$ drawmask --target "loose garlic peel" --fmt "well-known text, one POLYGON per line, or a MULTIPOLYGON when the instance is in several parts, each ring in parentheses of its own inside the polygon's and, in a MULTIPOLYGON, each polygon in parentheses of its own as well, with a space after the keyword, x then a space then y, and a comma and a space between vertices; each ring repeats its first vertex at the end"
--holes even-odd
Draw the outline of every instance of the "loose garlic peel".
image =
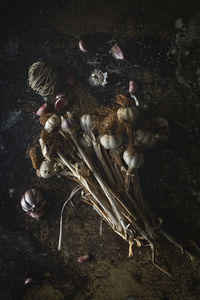
POLYGON ((128 106, 130 107, 120 107, 117 112, 117 114, 119 121, 123 122, 132 123, 136 122, 137 118, 138 120, 139 113, 137 109, 133 106, 128 106))
POLYGON ((50 116, 47 120, 44 126, 44 129, 48 131, 48 132, 52 132, 55 128, 60 127, 61 121, 59 116, 55 114, 54 114, 50 116))
POLYGON ((152 132, 148 130, 142 129, 138 129, 136 132, 135 136, 134 145, 137 146, 141 146, 145 148, 150 148, 154 146, 157 140, 155 134, 152 132))
POLYGON ((117 134, 119 135, 109 134, 105 134, 100 137, 100 142, 103 147, 108 150, 114 149, 119 147, 123 143, 123 139, 121 135, 117 134))

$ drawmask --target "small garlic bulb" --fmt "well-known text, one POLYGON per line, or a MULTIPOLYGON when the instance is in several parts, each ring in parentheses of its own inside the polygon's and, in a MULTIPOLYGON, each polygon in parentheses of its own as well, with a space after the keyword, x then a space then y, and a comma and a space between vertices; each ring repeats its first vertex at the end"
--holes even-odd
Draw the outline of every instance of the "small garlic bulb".
POLYGON ((132 123, 136 122, 137 118, 138 120, 139 112, 136 107, 132 106, 127 106, 129 107, 120 107, 117 112, 117 114, 119 121, 123 122, 132 123))
POLYGON ((135 146, 140 146, 147 149, 153 147, 157 141, 157 140, 154 133, 148 130, 144 129, 138 129, 135 134, 135 138, 134 143, 135 146))
POLYGON ((123 158, 126 163, 128 166, 127 175, 131 174, 134 169, 141 167, 144 163, 144 157, 142 153, 137 151, 135 148, 136 147, 132 144, 125 150, 123 154, 123 158))
POLYGON ((119 135, 109 134, 105 134, 100 137, 100 142, 101 144, 104 148, 109 150, 117 148, 123 143, 123 139, 121 135, 117 134, 119 135))
POLYGON ((96 119, 95 114, 85 114, 81 117, 80 121, 81 127, 85 132, 89 132, 94 130, 96 126, 96 119))
POLYGON ((59 116, 55 114, 54 114, 50 116, 47 120, 44 126, 44 129, 48 131, 48 132, 52 132, 55 128, 60 127, 60 125, 61 121, 59 116))
POLYGON ((22 209, 32 217, 34 218, 38 218, 42 216, 44 214, 45 210, 44 211, 45 202, 43 198, 42 193, 38 190, 33 188, 31 189, 26 191, 24 195, 22 196, 21 201, 21 205, 22 209))
POLYGON ((76 121, 73 116, 73 113, 67 112, 64 117, 62 115, 61 118, 61 128, 63 132, 68 133, 77 125, 76 121))
POLYGON ((47 178, 46 179, 50 178, 54 176, 56 172, 55 173, 54 164, 55 166, 54 162, 45 160, 41 163, 39 171, 39 175, 43 178, 47 178))

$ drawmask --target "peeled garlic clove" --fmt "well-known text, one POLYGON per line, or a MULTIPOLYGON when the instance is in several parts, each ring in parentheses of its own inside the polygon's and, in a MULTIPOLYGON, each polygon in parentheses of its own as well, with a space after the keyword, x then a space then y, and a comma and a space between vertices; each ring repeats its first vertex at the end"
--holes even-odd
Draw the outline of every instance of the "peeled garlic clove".
POLYGON ((120 107, 117 112, 117 114, 119 121, 123 122, 132 123, 136 122, 137 118, 138 120, 139 112, 136 107, 132 106, 128 106, 130 107, 120 107))
POLYGON ((111 53, 114 58, 119 60, 123 60, 124 58, 124 54, 118 45, 119 44, 115 44, 111 49, 111 53))
POLYGON ((44 178, 48 179, 49 178, 53 177, 55 175, 54 164, 52 161, 49 161, 45 160, 41 163, 39 171, 41 177, 44 178))
POLYGON ((48 112, 48 104, 46 103, 42 105, 35 114, 38 116, 42 116, 44 114, 48 112))
POLYGON ((134 146, 135 145, 130 145, 124 152, 123 154, 123 158, 127 165, 128 165, 129 169, 128 171, 133 170, 133 169, 141 167, 144 163, 144 157, 142 153, 137 151, 134 146))
POLYGON ((123 143, 123 139, 121 135, 119 134, 116 135, 112 134, 105 134, 100 137, 100 142, 103 147, 108 150, 118 148, 123 143))
POLYGON ((55 114, 54 114, 50 116, 47 120, 44 126, 44 129, 48 131, 48 132, 52 132, 55 128, 60 127, 60 125, 61 121, 59 116, 55 114))
POLYGON ((134 145, 137 146, 141 146, 147 149, 152 147, 156 144, 157 140, 155 134, 152 132, 148 130, 142 129, 138 129, 136 132, 135 136, 134 145))
POLYGON ((95 114, 85 114, 81 117, 80 122, 81 127, 85 132, 92 131, 95 129, 96 125, 96 119, 95 114))

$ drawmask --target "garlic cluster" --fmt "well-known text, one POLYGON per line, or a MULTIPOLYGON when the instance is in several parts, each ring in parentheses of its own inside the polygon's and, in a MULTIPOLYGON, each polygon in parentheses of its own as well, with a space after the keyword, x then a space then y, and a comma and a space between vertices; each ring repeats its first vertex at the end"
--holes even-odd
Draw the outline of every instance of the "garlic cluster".
POLYGON ((26 191, 24 195, 22 196, 21 201, 21 206, 24 211, 32 217, 34 218, 38 218, 42 216, 44 214, 45 210, 44 211, 45 202, 41 192, 37 189, 32 188, 32 189, 26 191))
POLYGON ((128 165, 128 168, 127 175, 133 174, 132 173, 133 170, 141 167, 144 163, 144 157, 142 153, 137 150, 136 149, 134 145, 129 145, 129 147, 125 150, 123 154, 123 158, 127 165, 128 165))
POLYGON ((44 126, 44 129, 49 132, 53 132, 55 128, 61 127, 60 126, 61 122, 60 118, 61 117, 55 114, 54 114, 50 116, 47 120, 44 126))

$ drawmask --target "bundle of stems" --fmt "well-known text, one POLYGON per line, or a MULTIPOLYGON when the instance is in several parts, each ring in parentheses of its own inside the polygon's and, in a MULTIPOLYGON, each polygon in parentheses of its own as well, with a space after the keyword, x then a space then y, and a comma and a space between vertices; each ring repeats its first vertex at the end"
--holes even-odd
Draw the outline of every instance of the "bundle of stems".
MULTIPOLYGON (((69 177, 80 185, 84 192, 83 201, 93 206, 100 216, 111 226, 114 231, 124 239, 129 242, 129 256, 133 256, 132 246, 134 244, 138 246, 147 245, 151 247, 152 253, 152 262, 162 271, 170 276, 168 272, 158 266, 155 261, 155 239, 160 233, 177 246, 182 249, 182 246, 173 238, 163 230, 161 222, 156 227, 155 220, 150 211, 148 203, 144 200, 138 174, 138 168, 142 167, 144 161, 142 144, 140 148, 135 142, 135 130, 139 112, 133 103, 125 97, 121 95, 117 97, 117 106, 103 110, 101 109, 88 113, 83 114, 77 118, 75 113, 67 112, 64 116, 52 114, 44 115, 41 119, 41 123, 44 127, 41 132, 40 141, 41 151, 44 159, 37 171, 38 175, 46 178, 63 175, 69 177)), ((33 161, 37 155, 31 148, 33 166, 39 165, 33 161)), ((59 250, 61 245, 61 241, 59 241, 59 250)))

